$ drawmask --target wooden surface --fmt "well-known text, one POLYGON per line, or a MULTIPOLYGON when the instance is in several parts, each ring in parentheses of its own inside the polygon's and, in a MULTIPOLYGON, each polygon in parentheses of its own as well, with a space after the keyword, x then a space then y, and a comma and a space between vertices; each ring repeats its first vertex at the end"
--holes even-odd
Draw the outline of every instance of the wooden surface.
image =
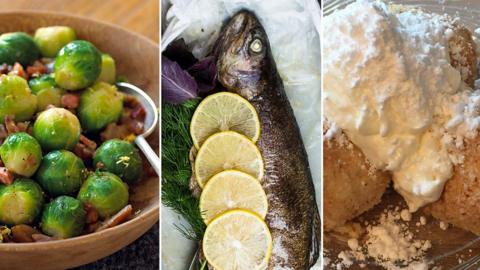
POLYGON ((94 0, 0 0, 0 11, 11 10, 41 10, 67 13, 79 16, 83 16, 115 24, 148 37, 158 43, 159 37, 159 0, 106 0, 102 1, 94 0))

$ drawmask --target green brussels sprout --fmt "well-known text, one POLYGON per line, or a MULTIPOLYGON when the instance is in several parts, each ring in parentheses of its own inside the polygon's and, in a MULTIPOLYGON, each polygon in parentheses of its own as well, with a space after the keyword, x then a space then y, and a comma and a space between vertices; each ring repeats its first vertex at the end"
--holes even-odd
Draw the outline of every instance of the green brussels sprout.
POLYGON ((73 194, 79 190, 85 177, 86 169, 83 161, 72 152, 64 150, 58 150, 51 152, 44 156, 40 166, 37 171, 36 175, 36 179, 40 184, 47 194, 53 197, 64 195, 73 194))
POLYGON ((111 84, 115 84, 116 70, 115 62, 114 60, 110 55, 106 54, 102 54, 101 59, 102 59, 101 72, 96 82, 101 81, 111 84))
POLYGON ((0 123, 4 123, 5 116, 9 115, 14 117, 15 121, 25 121, 31 119, 36 110, 37 104, 37 97, 32 94, 25 79, 14 75, 0 75, 0 123))
POLYGON ((30 65, 36 60, 40 58, 40 52, 37 46, 32 38, 28 34, 21 32, 16 32, 12 33, 7 33, 0 35, 0 63, 15 64, 13 63, 18 62, 24 66, 30 65))
POLYGON ((82 233, 86 220, 86 211, 85 211, 82 203, 78 200, 69 196, 60 196, 55 199, 46 205, 42 214, 41 223, 41 228, 42 232, 53 237, 55 237, 63 239, 77 236, 82 233))
POLYGON ((43 75, 39 77, 35 77, 31 79, 30 78, 29 85, 32 92, 32 93, 36 94, 40 91, 46 88, 51 88, 56 87, 55 79, 54 78, 53 74, 46 74, 48 75, 43 75))
POLYGON ((0 147, 0 157, 7 169, 12 172, 22 176, 29 177, 33 175, 39 166, 42 158, 42 153, 40 145, 35 138, 24 132, 20 132, 18 133, 14 133, 7 137, 3 144, 0 147))
POLYGON ((79 140, 81 130, 79 121, 75 115, 66 109, 60 108, 50 108, 40 113, 35 122, 33 128, 33 135, 38 141, 44 150, 51 151, 51 150, 68 149, 73 149, 79 140))
POLYGON ((77 113, 83 129, 88 132, 95 132, 101 130, 109 124, 117 121, 121 117, 123 109, 123 95, 119 92, 115 86, 102 82, 97 82, 97 83, 83 92, 80 97, 80 104, 77 113))
POLYGON ((63 90, 56 88, 45 88, 36 93, 37 99, 37 110, 38 112, 43 111, 50 105, 56 106, 57 107, 61 106, 61 102, 62 96, 64 92, 63 90))
POLYGON ((86 181, 83 184, 78 194, 77 198, 85 204, 89 204, 98 211, 100 217, 105 218, 115 214, 127 205, 129 197, 128 186, 117 176, 108 172, 96 172, 88 177, 86 181))
POLYGON ((76 40, 76 35, 75 31, 71 28, 66 26, 50 26, 48 27, 43 27, 37 29, 34 35, 34 40, 43 56, 52 58, 56 56, 60 49, 70 42, 76 40))
POLYGON ((130 184, 134 183, 139 180, 142 172, 142 161, 137 149, 129 142, 117 139, 112 139, 103 143, 96 151, 94 157, 93 164, 102 163, 103 165, 101 169, 115 174, 127 183, 130 184))
POLYGON ((17 179, 10 185, 0 185, 0 223, 12 226, 20 224, 32 224, 40 214, 44 201, 43 193, 41 188, 35 181, 28 179, 17 179))
POLYGON ((54 65, 55 81, 61 87, 68 90, 76 90, 85 88, 92 85, 96 80, 100 74, 101 70, 101 54, 89 41, 77 40, 69 43, 62 48, 56 57, 54 65))

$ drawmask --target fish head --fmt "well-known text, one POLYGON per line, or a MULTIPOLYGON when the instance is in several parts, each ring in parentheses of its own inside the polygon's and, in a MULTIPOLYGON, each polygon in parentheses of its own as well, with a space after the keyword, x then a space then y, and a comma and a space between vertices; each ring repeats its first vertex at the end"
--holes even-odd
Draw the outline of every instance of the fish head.
POLYGON ((251 11, 242 10, 232 17, 223 28, 218 39, 214 49, 214 54, 217 60, 217 73, 219 81, 230 91, 235 92, 250 100, 260 94, 266 84, 265 79, 271 66, 273 60, 271 56, 269 43, 267 35, 264 29, 256 16, 251 11))

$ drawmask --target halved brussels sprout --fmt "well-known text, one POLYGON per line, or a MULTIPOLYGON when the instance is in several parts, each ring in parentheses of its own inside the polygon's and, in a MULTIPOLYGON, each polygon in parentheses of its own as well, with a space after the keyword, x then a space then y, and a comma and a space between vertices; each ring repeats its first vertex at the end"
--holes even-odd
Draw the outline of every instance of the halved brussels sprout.
POLYGON ((83 207, 83 204, 78 200, 69 196, 60 196, 46 205, 42 214, 41 227, 42 232, 53 237, 64 239, 80 235, 82 233, 86 220, 86 212, 83 207))
POLYGON ((15 32, 11 33, 7 33, 0 35, 0 64, 6 63, 11 64, 18 62, 24 66, 30 65, 36 60, 40 58, 40 52, 37 46, 33 40, 28 34, 21 32, 15 32))
POLYGON ((37 97, 31 93, 26 80, 18 76, 12 75, 0 75, 0 123, 4 123, 4 118, 8 115, 13 116, 16 121, 25 121, 31 119, 36 110, 37 104, 37 97))
POLYGON ((34 40, 40 50, 41 54, 46 57, 55 57, 62 47, 63 47, 70 42, 76 40, 76 35, 75 31, 71 28, 66 26, 50 26, 48 27, 43 27, 37 29, 34 36, 34 40))
POLYGON ((80 97, 80 104, 77 112, 82 128, 88 132, 95 132, 101 130, 109 124, 117 121, 121 117, 123 109, 123 96, 114 85, 111 85, 104 82, 98 82, 83 92, 80 97))
POLYGON ((101 72, 96 82, 101 81, 111 84, 115 83, 116 71, 115 61, 114 60, 110 55, 106 54, 102 54, 101 58, 102 58, 101 72))
POLYGON ((73 194, 79 190, 85 177, 86 169, 82 160, 70 151, 62 150, 58 150, 49 153, 44 156, 40 166, 36 174, 36 179, 40 184, 47 194, 53 197, 73 194))
POLYGON ((69 149, 73 149, 79 140, 81 130, 80 128, 80 124, 76 116, 68 110, 61 108, 51 108, 40 113, 35 122, 33 128, 33 135, 38 141, 44 150, 51 151, 49 150, 69 149))
POLYGON ((88 177, 87 179, 83 184, 80 190, 77 198, 85 204, 89 204, 98 211, 100 217, 105 218, 113 215, 127 205, 129 197, 128 186, 117 176, 108 172, 96 172, 88 177))
POLYGON ((0 157, 7 169, 12 172, 22 176, 29 177, 33 175, 39 166, 42 158, 42 153, 40 145, 35 138, 24 132, 20 132, 18 133, 14 133, 7 137, 3 144, 0 147, 0 157))
POLYGON ((130 185, 136 182, 140 179, 142 171, 142 161, 137 149, 129 142, 117 139, 113 139, 105 142, 96 150, 94 157, 94 164, 102 163, 101 169, 115 174, 130 185))
POLYGON ((101 70, 101 54, 89 41, 77 40, 69 43, 62 48, 56 57, 54 65, 55 81, 61 87, 68 90, 78 90, 92 85, 96 80, 100 74, 101 70))
POLYGON ((32 180, 28 179, 17 179, 10 185, 0 185, 0 223, 11 226, 21 224, 32 224, 37 218, 40 215, 44 200, 43 192, 38 184, 32 180))
POLYGON ((48 74, 32 78, 28 83, 33 94, 37 94, 40 91, 46 88, 51 88, 56 87, 55 79, 54 78, 53 74, 48 74))
POLYGON ((55 107, 61 106, 61 101, 64 91, 58 88, 45 88, 36 93, 37 99, 37 110, 38 112, 43 111, 50 105, 57 106, 55 107))

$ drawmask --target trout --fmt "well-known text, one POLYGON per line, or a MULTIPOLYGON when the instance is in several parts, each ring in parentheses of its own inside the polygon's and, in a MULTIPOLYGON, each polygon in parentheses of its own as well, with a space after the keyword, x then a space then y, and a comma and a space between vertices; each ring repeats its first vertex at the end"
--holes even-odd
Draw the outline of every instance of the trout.
POLYGON ((274 61, 266 32, 253 12, 242 10, 230 19, 224 26, 214 47, 214 55, 216 59, 218 80, 228 91, 236 93, 248 100, 256 108, 261 124, 261 134, 257 144, 263 156, 265 167, 264 177, 261 181, 268 198, 269 210, 266 218, 266 222, 270 229, 273 240, 273 247, 268 269, 297 270, 309 269, 317 260, 319 255, 321 231, 319 214, 316 203, 314 189, 306 152, 294 114, 284 90, 283 83, 279 75, 274 61))

